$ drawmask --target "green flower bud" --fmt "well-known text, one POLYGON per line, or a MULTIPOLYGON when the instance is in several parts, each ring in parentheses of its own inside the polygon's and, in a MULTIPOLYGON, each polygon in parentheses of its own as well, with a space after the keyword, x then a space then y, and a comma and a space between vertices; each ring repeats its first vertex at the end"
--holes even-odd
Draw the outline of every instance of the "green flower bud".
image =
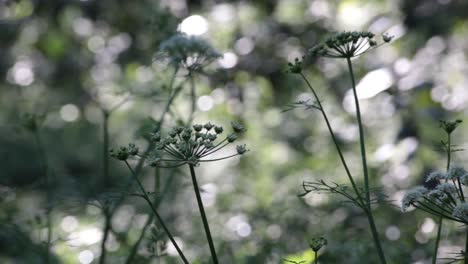
POLYGON ((214 129, 217 134, 221 134, 223 131, 223 127, 219 126, 215 126, 215 128, 214 129))
POLYGON ((129 155, 132 155, 133 156, 138 154, 139 150, 138 146, 137 148, 135 144, 131 143, 130 143, 128 147, 128 151, 129 155))
POLYGON ((231 125, 234 131, 234 132, 238 133, 242 133, 246 131, 245 127, 242 125, 236 122, 231 122, 231 125))
POLYGON ((240 145, 236 146, 237 153, 241 155, 245 153, 247 151, 245 143, 244 145, 240 145))
POLYGON ((383 41, 387 43, 391 41, 393 38, 393 36, 389 36, 388 34, 384 34, 382 37, 383 41))
POLYGON ((445 121, 441 120, 439 121, 440 125, 439 126, 446 131, 447 134, 451 134, 458 126, 461 122, 462 124, 462 120, 456 119, 458 120, 452 121, 445 121))
POLYGON ((327 245, 328 242, 327 241, 324 237, 320 237, 316 238, 312 238, 309 242, 309 244, 310 248, 315 252, 318 252, 323 246, 327 245))
POLYGON ((215 126, 209 122, 205 124, 204 127, 205 129, 209 131, 210 130, 215 126))
POLYGON ((237 140, 238 139, 238 135, 236 134, 232 134, 230 135, 229 135, 227 139, 229 143, 231 143, 237 140))
POLYGON ((155 133, 150 133, 150 140, 153 142, 159 142, 161 140, 161 136, 159 132, 155 133))
POLYGON ((197 125, 193 125, 193 127, 196 132, 200 132, 203 128, 203 125, 199 124, 195 124, 197 125))

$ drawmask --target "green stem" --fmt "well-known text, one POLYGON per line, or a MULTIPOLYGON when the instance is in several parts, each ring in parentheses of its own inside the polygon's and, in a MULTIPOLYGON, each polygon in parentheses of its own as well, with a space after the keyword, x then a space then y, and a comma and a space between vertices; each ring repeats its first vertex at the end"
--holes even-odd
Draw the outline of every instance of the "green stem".
MULTIPOLYGON (((166 114, 168 113, 171 105, 175 99, 182 89, 183 87, 182 85, 178 87, 172 92, 172 89, 174 85, 176 76, 178 71, 178 67, 176 67, 173 74, 169 84, 169 89, 172 93, 162 112, 157 127, 157 131, 161 128, 164 122, 166 114)), ((150 143, 144 152, 141 159, 139 160, 135 169, 135 174, 138 175, 141 173, 144 164, 149 154, 155 148, 155 143, 151 142, 150 143)), ((124 200, 127 195, 121 195, 117 201, 116 201, 114 206, 110 213, 110 217, 112 217, 119 206, 124 200)), ((131 176, 125 184, 125 189, 131 188, 130 187, 133 182, 131 176)))
MULTIPOLYGON (((440 243, 441 233, 443 221, 443 217, 441 215, 438 220, 438 227, 437 234, 436 238, 434 251, 434 255, 432 259, 432 264, 435 264, 437 260, 439 243, 440 243)), ((451 134, 449 133, 447 133, 447 148, 446 146, 447 153, 447 157, 446 172, 448 172, 450 168, 451 160, 451 134)))
POLYGON ((367 214, 368 219, 371 230, 374 243, 377 249, 378 254, 382 264, 386 264, 386 260, 384 252, 382 247, 377 229, 375 223, 373 215, 371 211, 368 211, 367 214))
POLYGON ((109 124, 109 118, 110 114, 106 111, 104 109, 102 110, 103 114, 103 155, 102 159, 103 165, 103 179, 104 187, 108 187, 110 182, 109 175, 109 130, 108 132, 109 124))
POLYGON ((127 161, 125 161, 125 163, 131 172, 133 178, 137 183, 144 199, 148 204, 153 212, 159 223, 163 229, 178 253, 184 263, 187 264, 189 263, 187 259, 178 245, 173 236, 165 224, 164 221, 157 211, 156 208, 151 201, 144 187, 141 182, 138 178, 134 171, 131 167, 127 161))
POLYGON ((344 168, 353 188, 353 189, 357 196, 363 208, 365 205, 363 200, 357 187, 357 185, 354 180, 345 159, 340 147, 338 141, 332 128, 327 115, 319 99, 318 95, 313 87, 306 77, 301 73, 300 74, 300 75, 306 83, 309 88, 313 94, 316 101, 319 107, 323 117, 326 123, 327 127, 332 139, 344 168))
POLYGON ((466 228, 466 240, 465 244, 464 259, 464 263, 467 264, 468 264, 468 228, 466 228))
POLYGON ((366 156, 365 145, 365 141, 362 123, 360 108, 359 101, 356 88, 354 75, 352 65, 350 58, 347 58, 348 68, 350 73, 352 84, 352 88, 354 96, 355 105, 358 124, 359 129, 360 145, 361 154, 364 177, 364 187, 366 196, 366 200, 369 210, 371 206, 370 201, 370 194, 368 169, 366 156))
POLYGON ((34 132, 34 134, 40 157, 43 171, 44 175, 44 185, 46 189, 46 211, 47 239, 46 243, 47 251, 45 258, 46 258, 45 262, 50 264, 51 254, 50 249, 52 242, 52 209, 53 211, 52 202, 52 195, 50 182, 49 175, 49 170, 47 160, 47 155, 38 130, 37 128, 34 132))
POLYGON ((385 256, 380 241, 379 235, 376 228, 371 206, 370 194, 369 179, 368 169, 366 155, 364 134, 359 103, 356 87, 352 64, 350 59, 348 56, 347 62, 352 84, 352 88, 354 96, 356 111, 358 126, 359 128, 360 146, 362 162, 364 177, 364 186, 366 198, 367 206, 368 214, 367 212, 368 219, 373 237, 375 245, 377 248, 378 254, 382 263, 385 264, 386 262, 385 256))
MULTIPOLYGON (((103 174, 102 178, 104 187, 107 188, 110 182, 109 175, 109 135, 108 131, 109 119, 110 114, 106 110, 102 109, 103 117, 103 150, 102 154, 103 154, 102 158, 103 166, 103 174)), ((105 246, 111 226, 111 216, 108 211, 104 213, 105 221, 103 235, 101 242, 101 254, 99 260, 99 264, 104 264, 106 257, 106 251, 105 246)))
POLYGON ((191 95, 191 112, 189 116, 188 123, 188 124, 192 123, 195 111, 196 111, 196 95, 194 77, 191 70, 190 72, 189 70, 190 91, 191 95))
POLYGON ((441 236, 441 234, 443 218, 441 215, 438 220, 438 225, 436 239, 435 243, 434 254, 432 260, 432 264, 436 264, 437 261, 438 249, 441 236))
POLYGON ((202 220, 204 227, 205 232, 209 245, 211 254, 213 261, 214 264, 218 264, 218 261, 214 244, 211 234, 207 218, 205 212, 199 188, 196 177, 194 168, 192 164, 189 164, 190 171, 194 190, 195 192, 198 205, 202 220))
MULTIPOLYGON (((101 254, 99 260, 99 264, 105 264, 106 254, 106 247, 105 249, 106 242, 108 238, 111 227, 111 218, 108 212, 105 212, 104 214, 105 218, 104 229, 103 238, 102 238, 100 247, 101 249, 101 254)), ((105 209, 103 210, 107 211, 109 210, 105 209)))
POLYGON ((318 264, 318 252, 316 251, 314 251, 314 263, 317 264, 318 264))
MULTIPOLYGON (((133 246, 129 254, 125 263, 129 264, 133 263, 133 260, 137 253, 139 247, 143 239, 146 232, 154 220, 154 216, 152 213, 147 220, 141 232, 139 237, 133 246)), ((169 190, 172 182, 174 179, 173 174, 169 175, 168 179, 165 184, 164 189, 160 195, 154 199, 153 203, 155 204, 155 208, 158 209, 160 204, 161 204, 162 200, 169 190)), ((160 189, 160 170, 157 166, 155 169, 155 185, 154 189, 156 194, 158 191, 156 190, 160 189)), ((174 172, 174 169, 173 171, 170 172, 174 172)))

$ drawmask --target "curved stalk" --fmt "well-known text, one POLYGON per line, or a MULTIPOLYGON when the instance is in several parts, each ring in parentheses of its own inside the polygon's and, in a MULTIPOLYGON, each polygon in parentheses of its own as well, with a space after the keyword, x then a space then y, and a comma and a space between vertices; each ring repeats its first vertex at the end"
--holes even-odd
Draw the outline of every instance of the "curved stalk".
MULTIPOLYGON (((147 220, 141 231, 140 235, 135 243, 132 248, 125 262, 127 264, 133 263, 133 260, 137 253, 139 247, 143 239, 146 232, 150 226, 154 221, 154 214, 151 214, 147 220)), ((169 190, 172 182, 174 178, 172 174, 170 174, 165 184, 164 189, 159 197, 156 197, 153 202, 156 209, 158 209, 159 205, 161 204, 162 200, 169 190)), ((156 167, 155 170, 155 182, 154 193, 158 193, 161 188, 159 187, 161 186, 160 181, 161 177, 160 172, 160 168, 156 167)), ((170 171, 174 173, 174 170, 170 171)))
POLYGON ((177 251, 180 257, 185 264, 189 264, 188 260, 187 259, 178 245, 173 236, 165 224, 164 221, 157 211, 156 208, 149 198, 147 193, 144 187, 141 182, 138 178, 134 171, 131 167, 127 161, 125 161, 125 163, 129 169, 133 178, 137 183, 139 187, 142 194, 143 199, 147 202, 153 212, 154 215, 163 229, 173 245, 177 251))
MULTIPOLYGON (((179 87, 172 92, 172 91, 179 68, 176 67, 170 81, 169 85, 169 89, 172 93, 160 117, 158 125, 159 129, 161 127, 165 119, 166 114, 169 112, 170 107, 175 99, 182 89, 182 86, 179 87)), ((135 170, 135 174, 138 175, 141 173, 144 163, 148 154, 155 148, 155 144, 151 142, 146 149, 144 153, 143 158, 139 160, 135 170)), ((105 248, 103 246, 107 239, 108 235, 111 226, 105 224, 103 232, 103 238, 101 242, 101 248, 104 248, 104 251, 101 252, 101 256, 99 262, 101 264, 103 264, 105 260, 105 248)), ((125 199, 125 195, 121 195, 116 202, 114 207, 104 216, 111 219, 119 206, 123 201, 125 199)), ((125 185, 126 189, 130 187, 133 182, 131 176, 125 185)), ((105 145, 108 144, 108 131, 102 133, 105 135, 104 144, 105 145)), ((104 129, 107 130, 107 119, 109 118, 108 114, 106 119, 106 114, 104 121, 104 129)), ((104 154, 107 157, 103 160, 107 162, 108 150, 104 154)), ((104 175, 108 174, 108 168, 104 170, 104 175)), ((104 146, 104 149, 108 149, 108 146, 104 146)), ((114 107, 111 111, 112 111, 116 108, 114 107)))
POLYGON ((195 172, 194 168, 192 164, 189 164, 190 171, 193 185, 198 205, 202 220, 205 232, 209 245, 212 258, 214 264, 218 264, 218 261, 216 252, 211 234, 211 233, 206 215, 203 204, 199 188, 197 181, 195 172))
POLYGON ((367 214, 369 223, 376 248, 382 264, 386 263, 385 255, 382 247, 377 229, 375 225, 374 217, 372 212, 371 205, 370 195, 369 178, 365 146, 365 141, 362 122, 359 101, 357 93, 355 81, 351 59, 347 56, 347 62, 352 84, 352 88, 354 97, 358 126, 359 128, 360 146, 362 162, 364 178, 364 187, 366 195, 366 201, 368 213, 367 214))

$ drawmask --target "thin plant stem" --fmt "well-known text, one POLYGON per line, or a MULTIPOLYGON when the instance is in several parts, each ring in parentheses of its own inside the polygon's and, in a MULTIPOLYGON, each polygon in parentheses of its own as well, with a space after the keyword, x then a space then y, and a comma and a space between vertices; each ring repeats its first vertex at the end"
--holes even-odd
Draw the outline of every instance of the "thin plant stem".
MULTIPOLYGON (((169 112, 170 107, 175 99, 182 89, 182 86, 178 87, 172 92, 172 91, 179 68, 176 67, 172 76, 169 83, 169 91, 172 93, 160 117, 158 124, 158 129, 161 127, 165 119, 166 114, 169 112)), ((144 153, 143 157, 139 160, 135 170, 135 174, 138 175, 140 174, 143 168, 144 163, 149 153, 154 149, 155 145, 153 142, 150 142, 144 153)), ((116 202, 115 201, 115 206, 109 211, 108 216, 111 219, 119 206, 124 200, 126 196, 122 194, 116 202)), ((133 181, 131 177, 130 177, 125 185, 126 189, 130 187, 133 181)), ((105 233, 110 231, 105 227, 103 238, 106 237, 105 233)), ((108 152, 105 154, 108 155, 108 152)))
POLYGON ((385 255, 382 247, 377 229, 375 224, 374 217, 372 212, 370 196, 369 178, 368 171, 365 146, 365 141, 362 122, 359 101, 356 88, 355 81, 351 59, 347 56, 347 62, 352 84, 356 110, 357 120, 359 129, 360 145, 362 162, 364 177, 364 186, 366 198, 367 206, 368 213, 367 214, 369 223, 376 248, 382 264, 386 263, 385 255))
POLYGON ((150 199, 144 187, 141 182, 138 178, 135 172, 127 161, 125 161, 125 163, 130 171, 133 178, 137 183, 140 189, 141 193, 141 195, 143 198, 148 204, 153 212, 154 215, 170 240, 173 245, 177 251, 182 260, 185 264, 189 263, 187 259, 180 248, 175 240, 175 239, 165 224, 164 221, 157 211, 156 208, 150 199))
POLYGON ((104 228, 103 238, 102 238, 100 247, 101 249, 101 254, 99 260, 99 264, 105 264, 106 254, 106 247, 105 249, 106 242, 108 238, 111 227, 111 218, 109 214, 108 209, 104 209, 105 211, 104 215, 105 219, 104 228))
POLYGON ((205 212, 199 188, 197 181, 195 172, 193 164, 189 164, 190 171, 193 185, 198 205, 202 220, 205 232, 209 245, 212 258, 214 264, 219 264, 218 259, 216 253, 208 222, 205 212))
MULTIPOLYGON (((143 239, 146 232, 150 226, 154 221, 154 214, 151 214, 145 223, 139 236, 137 240, 134 244, 125 262, 127 264, 133 263, 133 260, 137 253, 139 247, 143 239)), ((169 190, 169 188, 174 178, 173 175, 169 175, 168 179, 165 184, 164 189, 159 197, 155 198, 153 202, 156 209, 158 209, 164 197, 169 190)), ((155 170, 155 185, 154 190, 156 194, 161 186, 160 182, 161 182, 160 168, 156 167, 155 170)))
POLYGON ((432 260, 432 264, 436 264, 438 252, 438 249, 441 236, 442 225, 443 221, 443 217, 441 216, 439 216, 439 218, 437 222, 438 225, 436 239, 434 247, 434 254, 432 260))
MULTIPOLYGON (((443 222, 443 218, 441 215, 438 220, 438 226, 436 238, 434 248, 434 255, 432 259, 432 264, 435 264, 437 260, 439 244, 440 243, 442 226, 443 222)), ((451 151, 452 153, 451 146, 451 134, 447 132, 447 142, 446 153, 447 157, 446 172, 448 172, 450 168, 451 160, 451 151)))
POLYGON ((47 250, 45 258, 45 263, 51 263, 51 254, 50 249, 52 242, 52 213, 53 209, 52 204, 52 197, 51 186, 49 176, 49 170, 47 160, 47 155, 42 141, 40 135, 38 128, 34 129, 34 135, 40 157, 41 157, 41 165, 43 170, 44 176, 44 185, 46 189, 46 221, 47 229, 46 248, 47 250))
POLYGON ((468 264, 468 228, 466 227, 465 226, 466 232, 466 239, 465 244, 464 259, 464 263, 467 264, 468 264))
POLYGON ((314 251, 314 263, 317 264, 318 264, 318 252, 316 251, 314 251))
POLYGON ((105 187, 109 186, 110 181, 109 176, 109 124, 109 119, 110 113, 103 109, 102 111, 103 117, 103 154, 102 158, 103 166, 103 182, 105 187))
MULTIPOLYGON (((109 123, 109 119, 110 113, 103 109, 102 108, 103 120, 103 150, 102 154, 103 154, 102 158, 103 166, 103 182, 105 187, 107 188, 110 182, 109 175, 109 135, 108 131, 109 123)), ((111 219, 112 215, 110 215, 107 208, 105 208, 105 214, 104 212, 105 221, 103 233, 103 237, 101 241, 101 254, 99 260, 99 264, 104 264, 106 257, 107 253, 105 247, 111 227, 111 219)))
POLYGON ((371 203, 370 205, 369 179, 367 161, 366 156, 365 145, 365 141, 362 123, 360 108, 359 101, 356 89, 355 80, 352 65, 350 58, 347 58, 348 67, 351 79, 354 98, 356 110, 356 114, 358 123, 360 140, 360 146, 362 162, 364 178, 364 187, 366 195, 366 202, 370 210, 371 203))
POLYGON ((327 115, 319 99, 318 95, 307 78, 301 73, 300 74, 300 75, 303 79, 313 94, 316 101, 319 107, 323 117, 326 123, 327 127, 332 139, 344 168, 353 188, 353 189, 362 205, 360 206, 364 207, 365 205, 363 200, 357 187, 357 185, 354 180, 345 159, 340 147, 338 141, 332 128, 327 115))
POLYGON ((196 111, 196 95, 195 86, 195 82, 193 74, 191 70, 189 70, 189 76, 190 88, 191 106, 191 112, 188 120, 188 124, 192 123, 195 111, 196 111))

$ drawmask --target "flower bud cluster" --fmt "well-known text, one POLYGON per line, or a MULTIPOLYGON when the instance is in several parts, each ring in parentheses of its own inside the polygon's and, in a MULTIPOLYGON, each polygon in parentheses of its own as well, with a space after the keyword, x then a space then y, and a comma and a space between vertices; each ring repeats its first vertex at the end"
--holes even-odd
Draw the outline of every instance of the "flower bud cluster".
MULTIPOLYGON (((170 163, 170 167, 176 167, 185 164, 189 164, 196 165, 200 162, 207 162, 225 159, 246 153, 248 150, 245 145, 238 145, 236 148, 236 153, 225 157, 209 160, 203 158, 217 152, 237 140, 240 134, 246 131, 244 127, 240 124, 233 122, 231 124, 233 131, 222 140, 218 140, 224 131, 223 127, 208 123, 204 124, 197 124, 190 127, 185 127, 177 126, 172 128, 165 137, 161 136, 160 132, 152 133, 148 136, 155 145, 155 151, 148 157, 150 161, 151 166, 165 167, 161 162, 170 163), (163 158, 166 155, 171 158, 163 158)), ((125 161, 130 157, 138 155, 138 148, 132 143, 127 147, 121 147, 117 150, 111 150, 111 156, 117 159, 125 161)))
POLYGON ((120 147, 119 149, 115 150, 114 149, 110 150, 110 156, 119 160, 126 161, 129 157, 138 155, 139 151, 139 148, 134 144, 129 142, 128 147, 120 147))
MULTIPOLYGON (((191 127, 175 127, 169 132, 167 137, 163 138, 158 133, 151 136, 151 137, 156 145, 156 153, 154 153, 154 158, 151 163, 152 166, 158 166, 163 161, 170 162, 189 163, 195 165, 202 161, 213 161, 211 160, 203 160, 201 159, 216 152, 217 152, 231 143, 235 142, 238 138, 238 134, 245 132, 245 128, 240 124, 233 122, 231 124, 234 132, 228 135, 222 140, 218 142, 217 141, 220 136, 224 131, 223 127, 208 123, 204 124, 196 124, 191 127), (165 154, 171 156, 171 159, 165 159, 159 158, 165 154)), ((237 155, 241 155, 248 151, 244 145, 236 146, 237 154, 222 158, 222 159, 237 155)))

